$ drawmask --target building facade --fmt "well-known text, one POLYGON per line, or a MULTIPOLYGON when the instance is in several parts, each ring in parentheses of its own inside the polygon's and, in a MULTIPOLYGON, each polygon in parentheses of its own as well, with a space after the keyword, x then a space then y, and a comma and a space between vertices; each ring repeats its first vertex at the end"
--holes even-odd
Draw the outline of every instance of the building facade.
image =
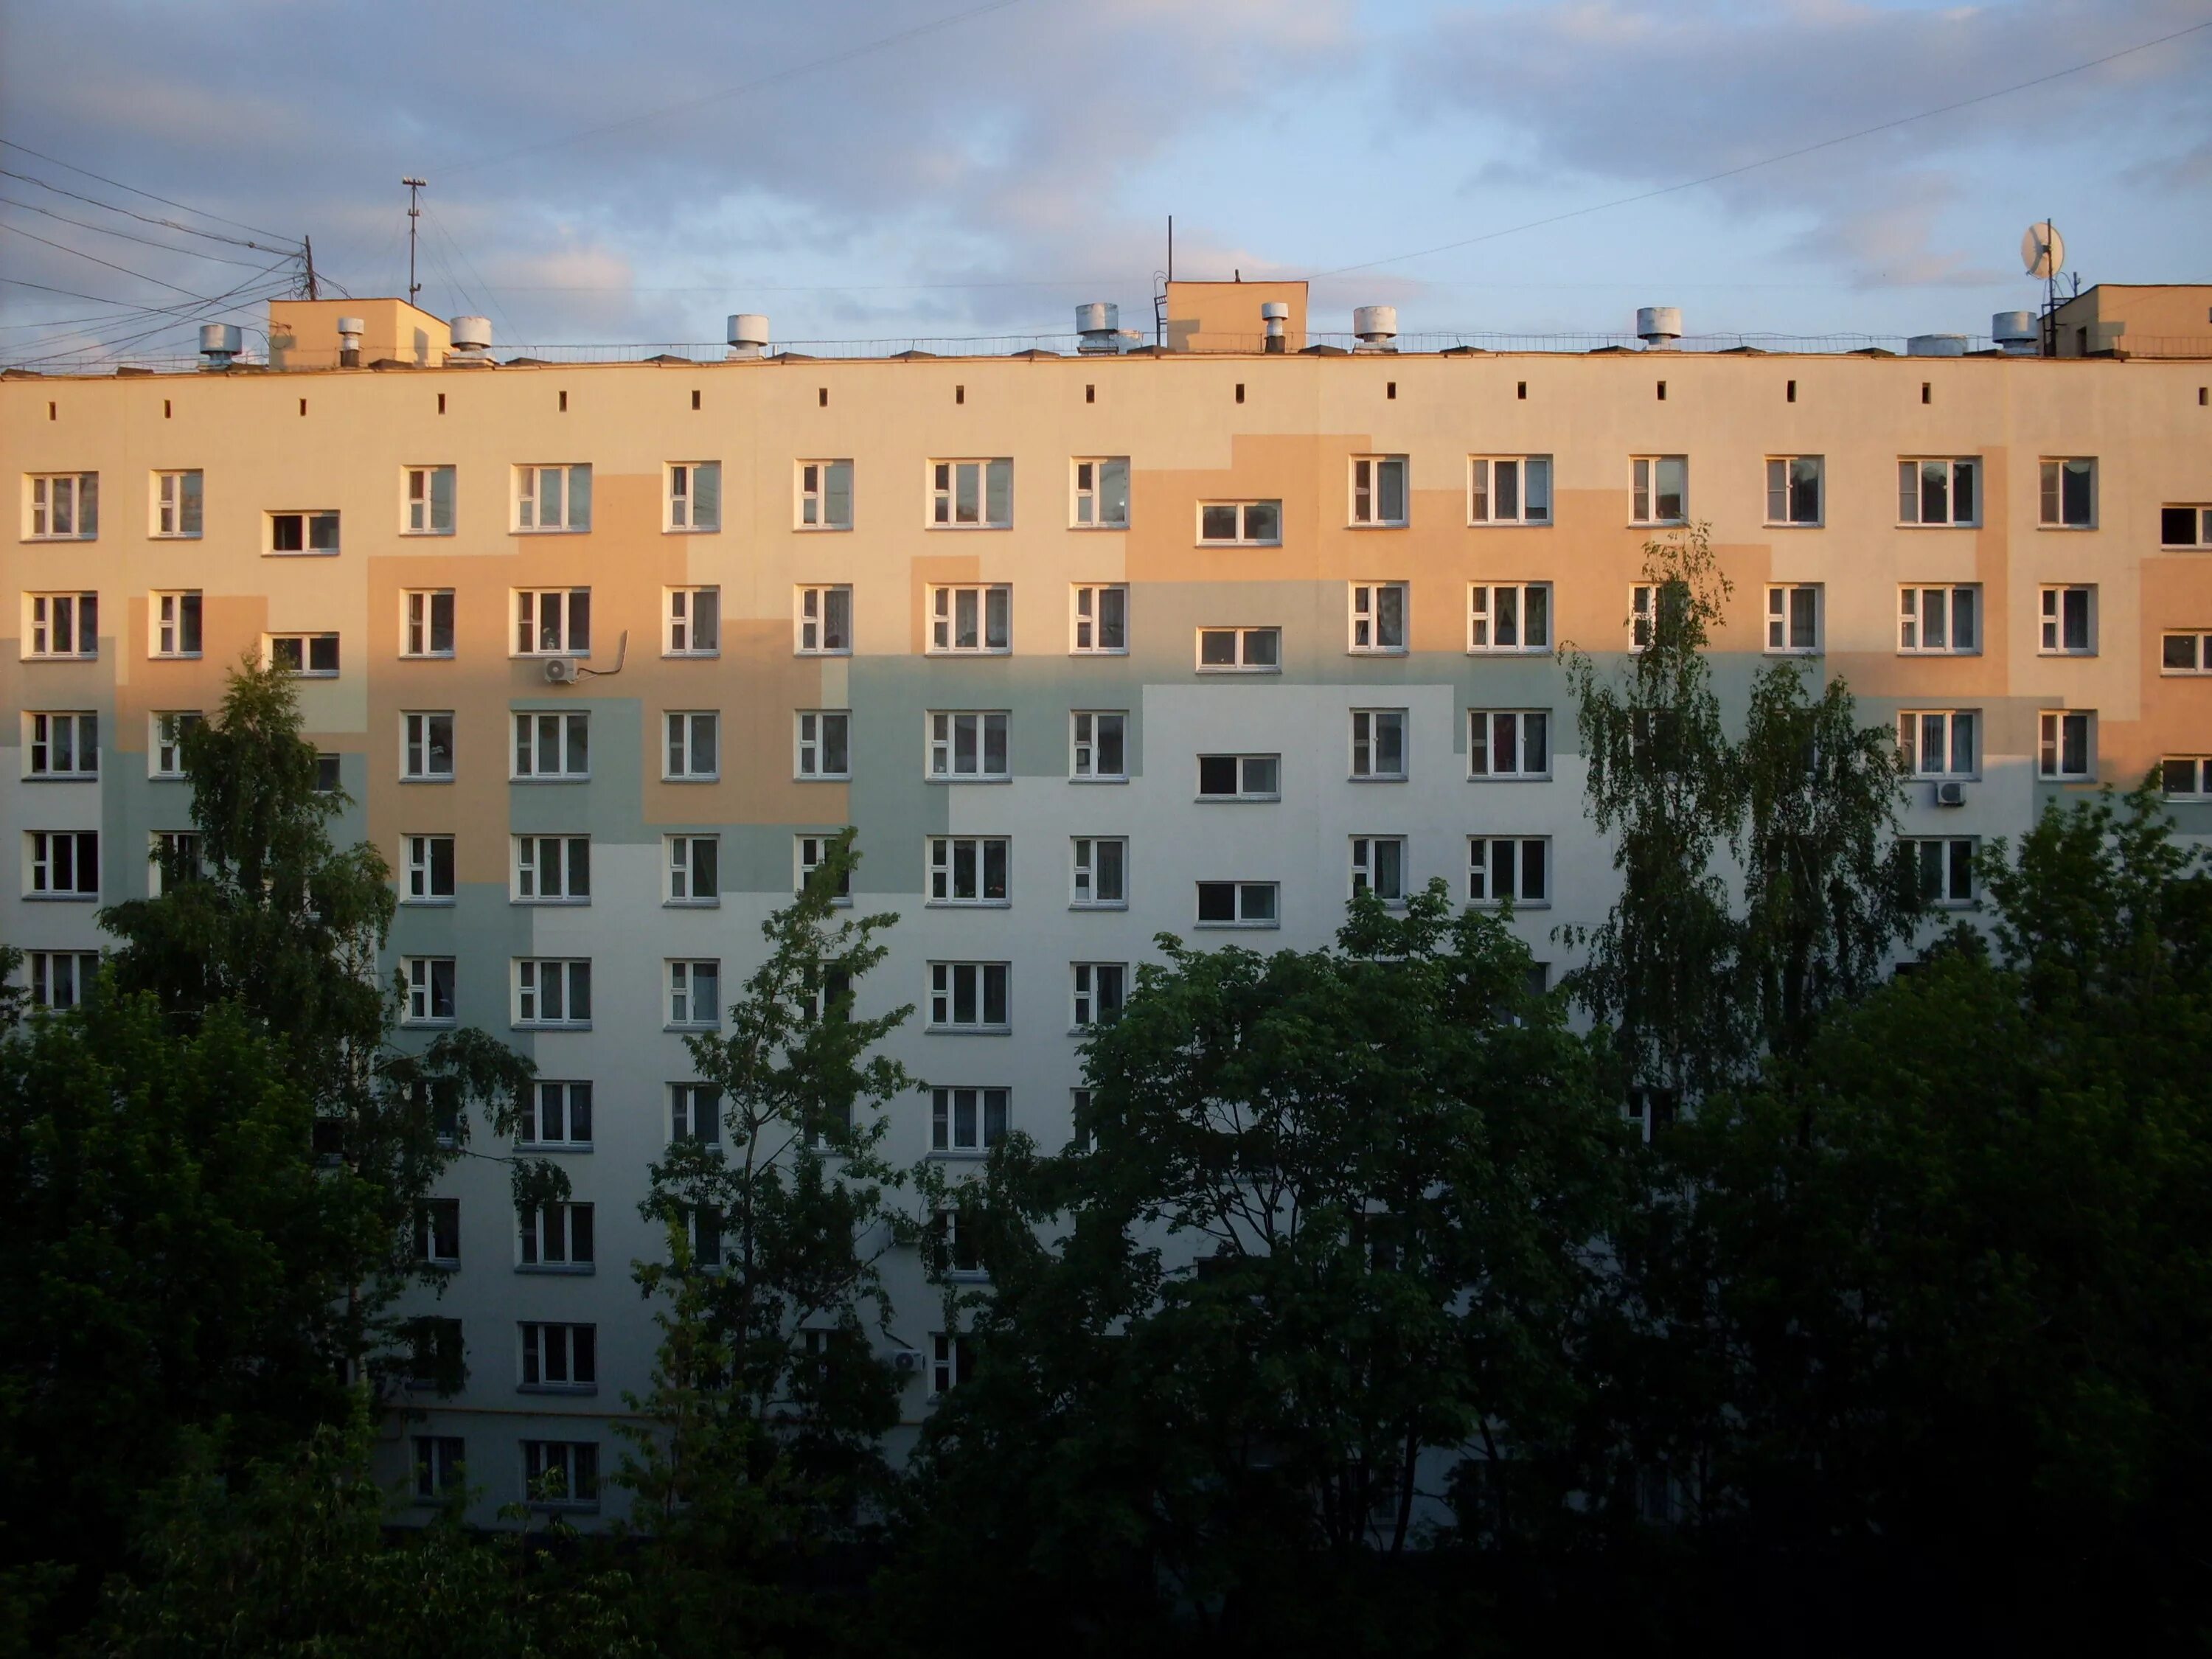
MULTIPOLYGON (((386 1443, 394 1477, 464 1459, 489 1512, 540 1468, 612 1470, 622 1395, 647 1389, 654 1331, 629 1264, 663 1248, 638 1211, 649 1164, 698 1121, 685 1035, 711 1027, 824 836, 858 826, 857 904, 899 915, 862 1006, 915 1006, 890 1048, 929 1087, 892 1107, 892 1156, 975 1160, 1006 1127, 1055 1148, 1068 1139, 1082 1024, 1115 1005, 1159 933, 1270 950, 1327 943, 1356 884, 1399 894, 1440 876, 1463 902, 1515 902, 1513 927, 1556 971, 1555 927, 1599 921, 1617 891, 1607 846, 1583 821, 1582 762, 1557 650, 1629 651, 1645 543, 1705 522, 1734 592, 1715 645, 1730 714, 1770 655, 1848 681, 1867 720, 1894 723, 1916 769, 1905 821, 1938 900, 1972 911, 1969 852, 2075 793, 2159 768, 2185 832, 2212 833, 2212 362, 1610 351, 1581 354, 1302 351, 1304 297, 1280 352, 1264 349, 1254 289, 1176 284, 1167 326, 1227 347, 1089 356, 449 366, 446 325, 399 306, 343 368, 334 306, 281 305, 288 368, 124 376, 12 376, 0 386, 0 451, 21 497, 7 558, 19 635, 3 653, 20 757, 0 771, 0 815, 21 860, 0 913, 43 1002, 69 1003, 101 945, 97 906, 148 891, 157 838, 191 828, 175 736, 247 653, 294 664, 309 728, 351 803, 336 832, 380 848, 400 885, 388 968, 406 979, 409 1031, 479 1024, 536 1062, 533 1148, 563 1161, 590 1225, 522 1229, 499 1164, 464 1161, 428 1244, 454 1267, 438 1311, 461 1322, 466 1391, 412 1400, 386 1443)), ((892 1273, 910 1424, 934 1389, 938 1304, 909 1261, 892 1273)))

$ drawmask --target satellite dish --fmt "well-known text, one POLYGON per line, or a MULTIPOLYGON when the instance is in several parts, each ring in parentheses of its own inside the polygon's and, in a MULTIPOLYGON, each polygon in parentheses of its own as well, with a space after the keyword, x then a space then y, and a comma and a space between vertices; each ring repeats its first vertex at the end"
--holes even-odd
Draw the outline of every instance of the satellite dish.
POLYGON ((2047 221, 2031 225, 2024 234, 2021 250, 2026 274, 2039 280, 2051 280, 2063 265, 2065 250, 2063 240, 2053 224, 2047 221))

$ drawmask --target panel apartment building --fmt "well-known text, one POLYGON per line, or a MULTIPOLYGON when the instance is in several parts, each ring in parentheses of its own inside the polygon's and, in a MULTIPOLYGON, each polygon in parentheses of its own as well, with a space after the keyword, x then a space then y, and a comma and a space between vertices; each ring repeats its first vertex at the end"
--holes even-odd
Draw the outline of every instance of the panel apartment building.
MULTIPOLYGON (((1362 884, 1393 896, 1441 876, 1465 903, 1515 902, 1513 926, 1556 971, 1555 927, 1598 921, 1616 892, 1608 847, 1583 820, 1582 763, 1557 649, 1632 649, 1644 544, 1705 521, 1735 592, 1717 647, 1732 707, 1769 655, 1850 682, 1867 720, 1893 722, 1916 774, 1905 819, 1941 902, 1972 908, 1971 848, 2075 793, 2158 768, 2184 830, 2212 833, 2212 333, 2194 357, 1759 352, 1652 349, 1417 351, 1371 315, 1363 343, 1308 346, 1302 286, 1174 283, 1157 348, 1106 333, 1008 356, 768 356, 748 319, 728 360, 490 363, 475 336, 397 301, 271 304, 269 362, 178 372, 9 375, 0 387, 0 451, 20 500, 7 576, 19 633, 4 664, 19 759, 0 769, 0 811, 21 861, 0 912, 40 1001, 66 1006, 96 960, 98 905, 148 891, 152 847, 191 825, 177 739, 244 653, 289 664, 328 775, 352 800, 336 832, 379 847, 399 884, 387 969, 404 977, 409 1030, 480 1024, 533 1059, 532 1147, 564 1161, 579 1210, 523 1227, 496 1163, 463 1161, 427 1245, 454 1270, 438 1311, 459 1321, 470 1378, 459 1395, 411 1397, 385 1443, 392 1475, 433 1488, 464 1458, 487 1514, 550 1468, 592 1510, 623 1393, 647 1389, 654 1333, 629 1265, 664 1248, 636 1207, 665 1145, 708 1128, 684 1037, 714 1023, 826 835, 858 826, 857 903, 900 915, 862 1005, 917 1008, 890 1047, 929 1086, 893 1107, 892 1156, 975 1160, 1010 1128, 1056 1148, 1070 1137, 1081 1027, 1115 1006, 1159 932, 1268 950, 1325 944, 1362 884)), ((948 1381, 953 1351, 913 1262, 892 1274, 909 1424, 948 1381)))

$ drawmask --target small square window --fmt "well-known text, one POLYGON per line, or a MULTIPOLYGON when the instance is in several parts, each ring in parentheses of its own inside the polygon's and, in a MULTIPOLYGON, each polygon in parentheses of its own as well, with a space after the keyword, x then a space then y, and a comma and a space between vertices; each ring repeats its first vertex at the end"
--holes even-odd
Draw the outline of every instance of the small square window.
POLYGON ((796 463, 795 527, 803 530, 850 530, 853 526, 853 462, 849 459, 817 459, 796 463))
POLYGON ((1678 525, 1686 522, 1686 457, 1677 455, 1633 458, 1632 464, 1632 521, 1638 525, 1678 525))
POLYGON ((2044 528, 2094 528, 2096 462, 2094 458, 2045 459, 2040 464, 2039 519, 2044 528))
POLYGON ((2039 716, 2039 775, 2044 779, 2067 781, 2087 781, 2094 775, 2094 735, 2095 717, 2093 711, 2045 711, 2039 716))
POLYGON ((719 586, 668 587, 664 593, 664 655, 673 657, 713 657, 719 654, 719 586))
POLYGON ((1766 462, 1766 523, 1770 526, 1819 526, 1822 520, 1823 458, 1815 456, 1769 458, 1766 462))
POLYGON ((1202 927, 1274 928, 1279 926, 1279 883, 1269 882, 1230 881, 1201 881, 1197 884, 1196 924, 1202 927))
POLYGON ((1402 456, 1354 457, 1351 462, 1350 521, 1354 526, 1403 527, 1408 521, 1407 458, 1402 456))
POLYGON ((1203 544, 1270 546, 1281 544, 1281 506, 1279 501, 1253 501, 1200 503, 1199 507, 1199 542, 1203 544))
POLYGON ((1278 627, 1205 627, 1198 631, 1198 672, 1204 673, 1234 672, 1280 672, 1281 665, 1281 629, 1278 627))
POLYGON ((1127 782, 1127 711, 1071 711, 1070 780, 1079 782, 1127 782))
POLYGON ((1353 780, 1372 781, 1403 781, 1407 775, 1407 729, 1408 711, 1402 709, 1356 709, 1352 711, 1350 775, 1353 780))
POLYGON ((334 509, 278 512, 268 514, 268 552, 277 555, 336 555, 339 550, 339 514, 334 509))
POLYGON ((1407 896, 1407 842, 1403 836, 1357 836, 1351 838, 1351 891, 1353 896, 1370 892, 1388 906, 1402 905, 1407 896))
POLYGON ((713 835, 672 835, 665 837, 667 857, 665 902, 672 905, 704 906, 719 905, 719 836, 713 835))
POLYGON ((848 586, 799 586, 794 598, 795 653, 804 655, 849 655, 853 650, 853 589, 848 586))
POLYGON ((204 474, 198 470, 155 472, 152 534, 158 538, 198 538, 204 532, 204 474))
POLYGON ((1127 908, 1127 900, 1128 842, 1126 837, 1077 836, 1071 839, 1072 864, 1071 908, 1127 908))
POLYGON ((1129 649, 1127 624, 1129 590, 1126 584, 1078 584, 1071 589, 1071 654, 1126 654, 1129 649))
POLYGON ((1125 529, 1128 526, 1130 501, 1129 461, 1126 457, 1078 459, 1072 462, 1071 524, 1079 529, 1125 529))
POLYGON ((1766 653, 1770 654, 1811 654, 1820 652, 1822 589, 1820 584, 1769 585, 1766 591, 1766 653))
POLYGON ((1349 652, 1358 654, 1404 654, 1408 648, 1409 586, 1403 582, 1352 583, 1349 587, 1349 652))
POLYGON ((404 494, 402 533, 410 535, 451 535, 455 530, 456 469, 451 465, 407 467, 404 471, 404 494))
POLYGON ((669 532, 714 532, 720 529, 721 468, 718 461, 672 463, 665 467, 665 528, 669 532))
POLYGON ((2096 588, 2093 586, 2045 586, 2040 590, 2039 653, 2048 655, 2094 655, 2096 652, 2096 588))
POLYGON ((845 710, 801 710, 795 713, 795 775, 799 779, 816 781, 845 780, 851 777, 850 734, 851 712, 845 710))

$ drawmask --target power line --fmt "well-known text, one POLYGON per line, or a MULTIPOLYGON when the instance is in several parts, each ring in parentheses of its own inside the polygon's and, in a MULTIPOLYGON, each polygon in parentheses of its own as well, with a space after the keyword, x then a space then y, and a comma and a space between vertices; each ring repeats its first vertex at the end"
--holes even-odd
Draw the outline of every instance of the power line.
POLYGON ((986 3, 855 45, 841 51, 793 65, 738 85, 471 161, 446 164, 436 169, 441 177, 497 164, 527 155, 567 145, 721 100, 822 69, 844 63, 886 47, 917 39, 1021 3, 1024 0, 988 0, 986 3))
POLYGON ((33 212, 78 228, 151 246, 173 254, 247 268, 258 268, 252 263, 173 246, 70 217, 51 210, 0 195, 0 204, 33 212))
POLYGON ((1312 282, 1446 252, 1689 190, 1940 115, 1986 102, 2094 68, 2212 27, 2212 18, 2139 44, 1997 89, 1890 120, 1698 178, 1419 250, 1310 274, 1306 280, 1312 282))
POLYGON ((0 168, 0 176, 14 179, 46 191, 147 223, 213 241, 262 252, 284 252, 289 244, 270 247, 261 243, 210 232, 170 219, 148 215, 54 185, 34 176, 6 168, 0 168))
POLYGON ((191 290, 101 258, 27 231, 19 227, 0 222, 0 228, 133 277, 166 288, 195 300, 199 300, 204 297, 191 290))
POLYGON ((140 197, 262 235, 284 241, 283 234, 273 232, 146 191, 11 141, 0 137, 0 145, 28 155, 140 197))

